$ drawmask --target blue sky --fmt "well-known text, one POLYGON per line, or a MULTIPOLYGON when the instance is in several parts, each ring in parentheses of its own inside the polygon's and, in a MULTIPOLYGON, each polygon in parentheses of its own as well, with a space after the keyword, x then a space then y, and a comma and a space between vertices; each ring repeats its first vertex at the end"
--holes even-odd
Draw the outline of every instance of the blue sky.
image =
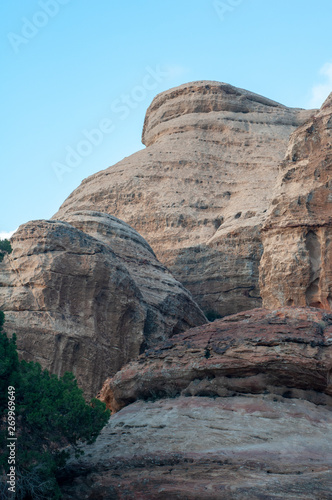
POLYGON ((19 2, 3 0, 0 5, 0 24, 2 73, 1 84, 1 120, 2 153, 0 212, 0 236, 15 229, 21 224, 34 219, 46 219, 52 216, 67 196, 86 177, 113 164, 143 147, 140 140, 146 108, 157 93, 186 82, 205 79, 221 81, 250 90, 290 106, 307 108, 320 106, 332 88, 332 42, 331 38, 332 0, 222 0, 215 2, 211 0, 120 1, 100 0, 27 0, 19 2))

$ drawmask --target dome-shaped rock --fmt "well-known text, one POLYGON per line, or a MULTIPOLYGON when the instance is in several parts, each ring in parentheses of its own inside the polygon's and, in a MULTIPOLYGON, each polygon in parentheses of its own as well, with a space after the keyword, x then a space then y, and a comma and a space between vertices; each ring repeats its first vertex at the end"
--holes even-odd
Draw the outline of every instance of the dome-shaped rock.
POLYGON ((292 109, 253 93, 220 82, 200 81, 182 85, 162 93, 155 98, 147 111, 143 131, 143 141, 147 147, 114 165, 85 179, 63 204, 54 218, 61 219, 76 210, 97 210, 117 216, 135 228, 151 245, 159 260, 167 266, 178 280, 188 288, 204 311, 212 315, 225 315, 260 306, 261 302, 258 284, 258 265, 262 251, 260 228, 265 219, 278 171, 278 165, 284 156, 290 134, 310 116, 313 112, 297 109, 292 109))

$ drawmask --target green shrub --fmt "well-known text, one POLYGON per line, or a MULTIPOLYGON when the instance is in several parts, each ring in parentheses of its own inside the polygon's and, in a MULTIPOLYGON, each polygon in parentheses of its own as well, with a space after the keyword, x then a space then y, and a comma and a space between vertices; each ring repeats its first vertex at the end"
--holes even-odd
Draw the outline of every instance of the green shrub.
MULTIPOLYGON (((69 456, 69 444, 79 454, 78 445, 83 442, 90 444, 94 441, 108 420, 110 413, 101 401, 93 398, 89 405, 84 401, 83 392, 78 386, 73 374, 67 372, 59 379, 42 368, 38 363, 19 361, 17 352, 15 335, 10 340, 3 330, 4 316, 0 310, 0 449, 6 450, 8 434, 8 387, 15 387, 16 453, 15 461, 16 475, 16 499, 59 499, 61 495, 56 479, 56 472, 64 466, 69 456)), ((8 452, 0 456, 0 468, 3 480, 0 486, 0 496, 5 499, 8 489, 5 477, 8 472, 8 452)))
POLYGON ((5 239, 4 240, 0 240, 0 262, 1 262, 6 254, 10 254, 12 252, 12 248, 9 240, 5 239))
POLYGON ((209 322, 213 322, 214 320, 222 318, 224 316, 220 315, 217 311, 211 310, 209 310, 205 312, 205 315, 209 322))

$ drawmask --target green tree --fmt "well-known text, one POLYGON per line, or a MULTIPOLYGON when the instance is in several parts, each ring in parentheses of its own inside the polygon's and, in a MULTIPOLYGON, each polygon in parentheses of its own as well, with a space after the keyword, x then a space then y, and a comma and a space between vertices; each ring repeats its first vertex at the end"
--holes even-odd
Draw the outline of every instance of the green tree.
MULTIPOLYGON (((83 396, 83 391, 79 388, 73 375, 67 371, 60 379, 41 368, 40 364, 18 360, 15 335, 10 340, 3 330, 4 316, 0 311, 0 381, 1 393, 0 422, 0 445, 2 450, 6 449, 8 426, 7 418, 8 412, 8 387, 15 387, 16 449, 16 463, 17 485, 16 499, 59 499, 61 495, 56 479, 57 470, 64 466, 69 456, 69 448, 80 454, 79 443, 93 443, 111 415, 103 403, 95 398, 88 405, 83 396)), ((8 454, 4 453, 0 459, 3 479, 8 471, 8 454)), ((7 487, 4 479, 0 491, 1 498, 5 498, 7 487)))
POLYGON ((10 254, 12 252, 12 248, 9 240, 5 239, 4 240, 0 240, 0 262, 1 262, 6 254, 10 254))

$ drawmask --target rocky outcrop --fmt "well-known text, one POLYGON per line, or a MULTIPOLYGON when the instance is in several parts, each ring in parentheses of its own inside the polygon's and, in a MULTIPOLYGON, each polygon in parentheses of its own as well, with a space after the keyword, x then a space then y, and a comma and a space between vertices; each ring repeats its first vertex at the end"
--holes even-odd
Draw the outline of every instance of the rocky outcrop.
POLYGON ((64 219, 77 210, 96 210, 117 216, 131 225, 151 244, 157 256, 191 292, 202 308, 212 316, 225 315, 260 306, 261 301, 258 283, 258 266, 262 251, 260 229, 271 201, 272 191, 278 171, 278 165, 284 156, 290 134, 310 116, 313 112, 297 109, 291 109, 256 94, 218 82, 203 81, 186 84, 158 95, 153 101, 146 114, 142 139, 147 148, 84 180, 62 205, 55 218, 64 219))
POLYGON ((73 498, 130 499, 228 500, 255 499, 327 499, 331 497, 332 441, 330 429, 332 421, 332 315, 319 309, 286 307, 275 311, 256 309, 228 317, 178 335, 155 348, 150 349, 137 360, 126 366, 103 386, 103 398, 115 410, 127 405, 112 416, 95 443, 84 447, 85 455, 70 461, 62 477, 62 487, 65 500, 73 498))
POLYGON ((141 348, 141 352, 146 347, 153 345, 177 333, 184 331, 193 326, 202 324, 206 322, 204 315, 197 305, 193 302, 192 298, 188 292, 157 259, 152 249, 139 234, 124 222, 109 214, 87 211, 69 213, 63 220, 67 221, 73 226, 109 246, 112 251, 126 268, 142 296, 142 303, 146 304, 147 314, 144 326, 144 342, 141 348))
POLYGON ((175 336, 154 348, 148 350, 135 361, 127 365, 111 379, 105 382, 101 397, 113 412, 139 399, 147 399, 152 397, 199 396, 221 397, 245 394, 274 393, 281 396, 303 398, 318 404, 332 404, 332 315, 318 309, 287 307, 276 311, 256 309, 218 320, 175 336))
POLYGON ((309 120, 295 131, 291 137, 285 160, 281 165, 280 173, 271 207, 263 232, 264 252, 260 267, 260 285, 264 306, 270 308, 287 305, 302 306, 311 306, 332 310, 332 93, 320 110, 309 120))
POLYGON ((13 252, 5 257, 0 266, 0 309, 6 314, 6 331, 10 334, 16 331, 20 355, 25 359, 41 362, 42 367, 61 376, 66 371, 72 371, 88 397, 96 395, 106 377, 112 375, 130 360, 135 358, 146 348, 192 326, 204 323, 206 319, 189 294, 157 260, 152 250, 143 238, 129 226, 114 217, 96 212, 71 213, 69 221, 34 221, 21 226, 12 239, 13 252))
POLYGON ((88 178, 71 194, 51 221, 34 221, 20 227, 12 239, 13 252, 0 263, 0 309, 5 310, 7 332, 17 332, 21 357, 36 360, 56 375, 72 370, 87 397, 97 394, 114 413, 94 445, 83 446, 84 457, 72 458, 60 476, 64 499, 81 498, 150 500, 155 499, 288 499, 299 500, 331 498, 332 350, 332 249, 331 174, 332 94, 318 112, 291 109, 242 89, 215 82, 193 82, 157 95, 147 112, 142 136, 147 148, 88 178), (186 290, 156 258, 151 243, 157 255, 193 293, 210 317, 237 313, 205 325, 206 317, 186 290), (136 230, 115 217, 114 213, 134 226, 136 230), (254 308, 260 305, 262 296, 265 309, 254 308))

